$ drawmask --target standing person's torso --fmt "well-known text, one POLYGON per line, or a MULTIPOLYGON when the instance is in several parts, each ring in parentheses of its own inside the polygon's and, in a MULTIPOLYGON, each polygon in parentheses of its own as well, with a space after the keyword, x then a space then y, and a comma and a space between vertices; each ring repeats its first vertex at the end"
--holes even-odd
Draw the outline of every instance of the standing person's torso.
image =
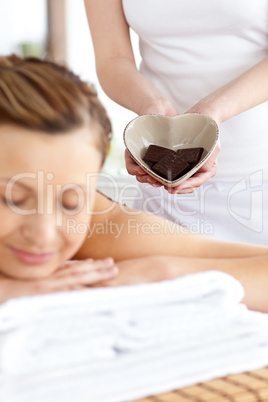
MULTIPOLYGON (((219 87, 230 81, 263 59, 268 53, 268 0, 226 0, 222 1, 208 0, 138 0, 122 0, 126 18, 130 26, 140 36, 140 48, 142 59, 141 70, 174 104, 177 108, 179 113, 183 113, 204 97, 219 87)), ((268 102, 233 118, 221 125, 222 150, 218 176, 239 176, 245 172, 249 173, 261 167, 268 171, 268 102), (259 144, 264 141, 263 147, 259 144)))

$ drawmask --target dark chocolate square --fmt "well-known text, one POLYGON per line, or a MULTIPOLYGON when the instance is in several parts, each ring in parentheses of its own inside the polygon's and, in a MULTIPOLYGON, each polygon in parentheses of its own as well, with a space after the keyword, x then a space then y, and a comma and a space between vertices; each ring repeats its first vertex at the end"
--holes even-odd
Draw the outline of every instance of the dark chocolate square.
POLYGON ((177 155, 182 159, 188 163, 194 165, 196 165, 200 160, 203 153, 204 149, 200 147, 195 147, 197 148, 192 148, 178 149, 177 151, 177 155))
POLYGON ((152 168, 153 171, 160 176, 170 181, 172 181, 186 173, 189 169, 190 167, 188 163, 183 160, 175 153, 172 155, 168 154, 162 158, 159 162, 155 164, 152 168))
POLYGON ((176 154, 175 151, 172 150, 161 146, 151 144, 147 149, 145 154, 143 158, 143 161, 147 163, 154 164, 158 162, 161 158, 168 154, 173 155, 171 154, 176 154))

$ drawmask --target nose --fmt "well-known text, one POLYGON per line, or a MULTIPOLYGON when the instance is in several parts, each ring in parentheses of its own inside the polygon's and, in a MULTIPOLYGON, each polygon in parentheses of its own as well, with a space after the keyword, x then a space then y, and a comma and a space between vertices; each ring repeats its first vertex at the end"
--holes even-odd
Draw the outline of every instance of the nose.
POLYGON ((56 239, 57 235, 57 228, 55 219, 55 215, 38 214, 33 215, 25 217, 26 219, 23 226, 22 230, 24 238, 31 243, 43 248, 47 245, 51 245, 56 239))

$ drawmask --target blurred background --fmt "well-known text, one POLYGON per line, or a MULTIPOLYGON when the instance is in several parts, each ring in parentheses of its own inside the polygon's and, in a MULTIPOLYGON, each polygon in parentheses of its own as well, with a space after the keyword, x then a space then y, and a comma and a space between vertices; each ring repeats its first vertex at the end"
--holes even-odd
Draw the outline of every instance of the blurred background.
MULTIPOLYGON (((123 134, 124 128, 129 121, 137 115, 117 105, 106 96, 99 86, 95 70, 95 62, 92 42, 87 22, 83 0, 0 0, 0 55, 6 55, 13 52, 21 55, 45 57, 57 62, 66 64, 83 79, 94 84, 98 91, 101 100, 105 106, 112 121, 114 136, 109 156, 103 170, 122 181, 131 180, 126 172, 124 162, 124 153, 123 134)), ((137 36, 131 32, 135 55, 138 65, 140 60, 137 36)))

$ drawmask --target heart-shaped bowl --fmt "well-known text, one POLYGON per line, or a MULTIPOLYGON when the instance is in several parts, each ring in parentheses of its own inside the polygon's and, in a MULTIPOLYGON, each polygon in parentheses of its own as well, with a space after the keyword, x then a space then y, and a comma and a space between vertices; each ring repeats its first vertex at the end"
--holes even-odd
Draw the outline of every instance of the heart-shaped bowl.
POLYGON ((206 115, 198 113, 188 113, 170 117, 171 116, 156 115, 152 114, 139 116, 130 121, 125 128, 123 137, 127 149, 132 157, 140 167, 146 171, 151 176, 161 183, 170 187, 174 187, 181 183, 193 175, 207 160, 215 149, 219 134, 218 124, 210 117, 206 115), (170 181, 160 176, 151 170, 148 164, 142 161, 148 146, 152 144, 168 148, 175 151, 180 148, 203 147, 204 151, 200 161, 190 170, 185 174, 175 180, 170 181))

